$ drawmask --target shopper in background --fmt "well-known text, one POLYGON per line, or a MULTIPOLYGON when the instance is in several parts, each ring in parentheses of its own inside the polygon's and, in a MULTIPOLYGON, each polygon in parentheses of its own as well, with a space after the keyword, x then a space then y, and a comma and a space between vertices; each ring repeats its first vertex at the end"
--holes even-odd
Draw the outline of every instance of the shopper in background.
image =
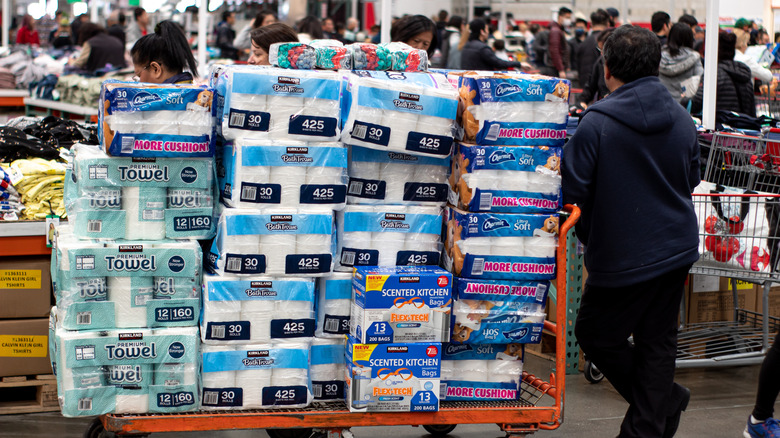
POLYGON ((566 71, 570 65, 570 61, 569 46, 566 37, 565 29, 571 25, 572 10, 566 7, 561 7, 558 12, 558 16, 557 20, 550 23, 549 37, 547 51, 544 57, 544 64, 542 68, 542 73, 551 76, 557 76, 561 78, 566 78, 566 71))
POLYGON ((232 44, 236 37, 236 32, 232 27, 235 22, 235 13, 230 11, 224 11, 222 14, 222 21, 217 25, 216 34, 216 46, 220 49, 222 58, 237 60, 239 59, 239 50, 232 44))
POLYGON ((696 27, 698 27, 698 20, 693 16, 689 14, 684 14, 678 19, 678 23, 683 23, 689 25, 691 28, 692 32, 695 32, 696 27))
POLYGON ((78 58, 71 60, 69 64, 82 70, 90 74, 95 74, 101 71, 107 71, 124 68, 126 64, 124 56, 125 50, 120 40, 112 36, 107 34, 106 29, 95 23, 87 22, 80 27, 79 44, 82 48, 81 52, 78 58))
POLYGON ((72 37, 70 33, 70 26, 67 18, 62 18, 59 23, 58 28, 54 30, 50 42, 53 48, 58 49, 65 49, 74 45, 72 37))
POLYGON ((369 31, 369 36, 366 42, 368 43, 379 44, 381 40, 381 28, 380 26, 375 24, 376 25, 372 25, 369 31))
POLYGON ((137 41, 148 33, 149 17, 148 13, 142 7, 136 7, 133 12, 134 21, 128 25, 126 36, 126 46, 128 50, 132 48, 137 41))
POLYGON ((438 46, 438 32, 435 23, 430 19, 422 15, 409 15, 402 18, 392 25, 390 33, 391 41, 403 42, 414 48, 424 50, 428 53, 429 60, 433 58, 434 53, 438 46))
POLYGON ((578 16, 575 21, 573 31, 574 35, 568 40, 570 59, 570 68, 573 70, 579 71, 579 63, 578 54, 579 48, 586 38, 587 36, 587 31, 588 23, 586 19, 578 16))
POLYGON ((87 14, 81 14, 72 21, 70 25, 71 32, 71 36, 73 40, 73 45, 78 45, 79 41, 80 31, 81 26, 89 21, 89 18, 87 14))
POLYGON ((583 108, 587 108, 592 102, 601 100, 608 96, 610 92, 604 76, 604 60, 600 53, 606 41, 615 29, 609 28, 600 32, 597 41, 597 49, 599 52, 599 57, 593 67, 588 80, 583 86, 583 92, 579 95, 578 100, 579 105, 583 108))
POLYGON ((505 49, 505 44, 504 40, 494 40, 492 46, 494 52, 499 59, 506 61, 510 61, 509 55, 505 49))
POLYGON ((690 398, 690 391, 674 382, 677 335, 677 320, 685 281, 691 266, 698 258, 698 224, 691 197, 692 190, 699 184, 699 151, 696 130, 685 110, 670 96, 656 76, 661 58, 661 44, 653 33, 640 27, 622 26, 614 31, 604 45, 605 78, 611 93, 609 98, 593 105, 584 112, 576 132, 564 148, 562 162, 562 189, 565 203, 577 203, 583 212, 576 227, 577 236, 585 246, 585 265, 589 272, 574 332, 584 352, 629 404, 620 429, 619 438, 639 437, 644 438, 673 437, 690 398), (635 346, 627 340, 632 333, 635 346))
POLYGON ((609 26, 610 27, 614 28, 618 26, 619 21, 618 20, 620 15, 618 10, 614 7, 610 7, 606 9, 606 10, 610 17, 610 21, 609 26))
MULTIPOLYGON (((719 31, 718 50, 716 110, 734 111, 755 117, 756 113, 755 101, 752 82, 752 75, 749 67, 742 63, 734 60, 736 43, 736 34, 724 31, 719 31)), ((702 113, 704 83, 702 79, 697 91, 692 101, 691 112, 695 114, 702 113)))
MULTIPOLYGON (((58 10, 55 14, 54 22, 56 23, 58 27, 52 30, 49 34, 48 40, 52 44, 54 40, 57 33, 61 31, 62 23, 63 18, 68 23, 67 15, 64 11, 58 10)), ((68 30, 67 34, 70 35, 70 33, 68 30)))
POLYGON ((651 24, 652 30, 658 37, 660 41, 662 46, 667 43, 666 42, 669 31, 671 27, 671 18, 669 14, 662 11, 658 11, 653 14, 651 18, 651 24))
POLYGON ((194 75, 198 75, 197 64, 185 35, 180 25, 169 20, 165 20, 156 25, 153 33, 147 35, 138 40, 131 50, 131 55, 137 80, 150 83, 183 84, 192 83, 194 75))
POLYGON ((298 32, 298 40, 303 43, 308 43, 316 39, 322 39, 324 36, 321 23, 315 16, 307 16, 300 20, 297 26, 298 32))
POLYGON ((255 16, 254 20, 244 27, 238 34, 233 44, 236 48, 245 52, 245 53, 249 53, 251 46, 251 40, 250 33, 255 29, 274 23, 278 21, 276 14, 268 10, 262 10, 255 16))
POLYGON ((780 438, 780 422, 772 417, 774 412, 774 405, 780 392, 780 331, 772 346, 767 353, 761 368, 759 375, 758 388, 754 410, 748 419, 746 427, 743 433, 743 438, 780 438))
POLYGON ((463 47, 461 54, 461 68, 465 70, 485 70, 489 71, 502 70, 506 70, 510 68, 521 68, 521 63, 516 61, 506 61, 499 59, 490 47, 486 44, 489 34, 489 29, 485 21, 481 19, 474 19, 469 24, 469 40, 463 47))
POLYGON ((18 30, 16 36, 16 44, 34 45, 36 46, 40 45, 40 41, 38 33, 35 27, 35 20, 29 14, 25 14, 22 20, 22 24, 18 30))
POLYGON ((441 44, 442 62, 443 67, 449 69, 460 69, 461 59, 460 55, 462 47, 467 40, 468 28, 463 18, 457 15, 450 17, 448 24, 443 33, 444 39, 441 44), (463 44, 460 43, 465 36, 465 40, 463 44))
POLYGON ((659 69, 659 79, 675 100, 679 101, 684 98, 690 99, 696 93, 703 70, 700 55, 693 50, 694 36, 689 24, 678 21, 671 29, 668 35, 667 44, 662 48, 661 61, 659 69))
POLYGON ((124 28, 125 24, 125 15, 121 11, 117 10, 111 13, 107 21, 107 33, 117 38, 122 42, 123 46, 126 46, 126 36, 124 28))
POLYGON ((737 35, 734 60, 742 63, 749 67, 752 77, 760 80, 765 85, 769 85, 774 79, 772 72, 768 69, 759 65, 757 61, 751 56, 745 53, 748 47, 748 43, 750 38, 749 34, 740 30, 735 30, 735 34, 737 35))
POLYGON ((357 19, 353 17, 349 17, 346 22, 346 29, 344 35, 344 39, 351 43, 358 41, 357 35, 359 31, 359 23, 357 19))
POLYGON ((598 9, 590 15, 591 25, 591 32, 580 45, 577 50, 578 70, 578 75, 580 83, 583 87, 589 82, 591 73, 596 62, 601 56, 598 45, 598 38, 600 33, 607 28, 610 20, 609 14, 604 9, 598 9))
POLYGON ((334 20, 330 17, 326 17, 326 18, 322 20, 322 27, 323 37, 327 39, 336 39, 336 29, 334 20))
POLYGON ((299 38, 294 29, 286 24, 277 22, 253 30, 251 34, 251 43, 252 47, 248 63, 254 65, 270 65, 268 54, 270 50, 270 46, 275 43, 294 42, 298 42, 299 38))

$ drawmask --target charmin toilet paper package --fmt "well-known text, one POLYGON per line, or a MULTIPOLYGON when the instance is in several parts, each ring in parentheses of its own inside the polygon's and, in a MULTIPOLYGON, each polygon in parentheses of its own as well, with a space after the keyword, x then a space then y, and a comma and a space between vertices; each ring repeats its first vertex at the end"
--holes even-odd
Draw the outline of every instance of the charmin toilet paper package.
POLYGON ((309 210, 316 209, 334 210, 343 208, 346 204, 347 162, 347 151, 340 143, 324 144, 315 146, 289 141, 251 140, 239 139, 220 148, 221 158, 218 166, 226 177, 220 179, 220 188, 223 202, 231 207, 260 209, 268 206, 305 207, 309 210))
POLYGON ((201 406, 203 410, 236 410, 305 407, 312 402, 311 383, 309 375, 310 347, 309 342, 302 342, 295 343, 289 342, 233 346, 229 345, 202 345, 202 389, 201 406))
POLYGON ((255 344, 288 339, 314 337, 314 279, 287 277, 227 277, 208 275, 203 280, 203 312, 201 320, 201 329, 202 341, 206 344, 255 344))
POLYGON ((441 246, 442 221, 440 208, 431 206, 361 206, 349 205, 343 211, 337 212, 338 238, 338 245, 336 270, 345 271, 358 266, 434 265, 438 265, 441 246))
POLYGON ((546 303, 550 285, 550 281, 527 281, 493 280, 472 279, 455 277, 453 288, 453 296, 457 299, 466 299, 480 301, 507 302, 515 303, 519 306, 526 304, 535 304, 543 307, 546 303))
POLYGON ((116 239, 139 240, 185 239, 207 239, 213 237, 215 229, 213 218, 215 204, 214 199, 216 182, 213 160, 206 158, 194 158, 187 160, 171 158, 149 158, 109 157, 97 148, 84 145, 77 145, 68 195, 66 205, 75 236, 85 239, 116 239))
POLYGON ((528 214, 469 213, 453 208, 445 209, 446 231, 444 246, 443 265, 457 276, 467 278, 517 280, 548 280, 555 277, 558 227, 559 218, 557 214, 532 215, 528 214))
POLYGON ((106 152, 113 156, 156 157, 213 157, 215 149, 214 119, 216 114, 213 106, 214 88, 193 85, 153 84, 108 80, 103 83, 99 105, 99 113, 98 136, 106 152))
POLYGON ((436 343, 361 344, 357 339, 349 336, 346 349, 347 375, 347 404, 351 412, 379 412, 383 411, 410 412, 427 412, 438 411, 442 344, 436 343))
POLYGON ((198 397, 199 341, 197 327, 99 331, 69 331, 56 324, 54 345, 59 402, 64 416, 69 417, 100 415, 110 413, 142 414, 147 413, 168 413, 196 411, 200 408, 198 397))
POLYGON ((342 340, 349 332, 349 325, 351 310, 352 284, 352 273, 338 273, 334 273, 317 279, 317 316, 315 336, 319 338, 334 338, 342 340))
POLYGON ((73 330, 181 326, 193 326, 197 324, 200 307, 200 291, 202 258, 200 246, 194 241, 177 242, 173 241, 145 242, 107 242, 81 241, 70 235, 59 233, 52 259, 52 265, 56 286, 56 299, 63 328, 73 330))
POLYGON ((441 74, 360 71, 345 75, 342 93, 342 120, 344 127, 341 140, 348 145, 442 158, 449 155, 452 149, 454 120, 457 112, 458 97, 457 90, 441 74))
POLYGON ((556 213, 562 206, 560 169, 561 147, 524 147, 480 146, 457 144, 453 154, 453 170, 450 179, 451 189, 449 202, 466 211, 487 211, 509 213, 556 213))
POLYGON ((450 167, 450 159, 427 157, 391 151, 382 151, 354 146, 350 148, 348 203, 353 204, 435 204, 443 206, 447 199, 447 178, 450 167))
POLYGON ((523 370, 524 350, 524 344, 490 344, 486 345, 458 344, 443 344, 441 371, 441 387, 440 396, 441 400, 454 401, 479 401, 516 400, 520 399, 520 383, 523 370))
POLYGON ((345 339, 325 339, 315 338, 312 343, 310 353, 310 367, 309 371, 312 383, 312 390, 315 401, 343 401, 347 398, 345 393, 346 385, 345 339))
POLYGON ((339 109, 340 77, 335 71, 313 70, 295 70, 246 66, 235 66, 212 71, 219 77, 211 79, 217 85, 217 93, 224 93, 223 111, 217 115, 223 137, 228 140, 247 138, 318 142, 339 141, 339 109))
POLYGON ((319 276, 331 272, 333 263, 333 253, 336 245, 332 238, 335 233, 333 212, 303 212, 299 209, 278 207, 260 211, 247 209, 225 209, 220 216, 217 235, 209 252, 207 268, 215 274, 253 275, 262 274, 280 275, 285 274, 319 276))
POLYGON ((497 302, 493 301, 464 299, 458 298, 453 302, 452 313, 452 319, 451 342, 456 343, 475 344, 540 343, 545 318, 544 304, 515 302, 497 302))
POLYGON ((522 75, 498 73, 467 73, 458 77, 462 113, 458 116, 463 132, 463 141, 483 145, 552 146, 563 146, 566 136, 570 84, 569 80, 536 75, 522 75))
POLYGON ((402 266, 398 267, 360 267, 355 269, 353 281, 353 301, 350 322, 350 335, 363 343, 428 342, 440 342, 449 340, 449 330, 450 308, 452 300, 452 278, 451 274, 437 267, 423 267, 402 266))

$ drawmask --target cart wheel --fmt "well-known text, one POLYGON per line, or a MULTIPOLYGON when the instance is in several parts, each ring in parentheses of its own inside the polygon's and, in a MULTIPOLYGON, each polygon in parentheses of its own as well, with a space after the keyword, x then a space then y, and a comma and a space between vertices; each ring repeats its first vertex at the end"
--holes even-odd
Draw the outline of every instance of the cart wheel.
POLYGON ((458 425, 423 425, 422 427, 428 432, 435 437, 443 437, 447 435, 455 429, 458 425))
POLYGON ((105 430, 103 425, 99 417, 96 417, 88 426, 84 433, 83 438, 114 438, 117 436, 113 433, 105 430))
POLYGON ((598 369, 590 360, 586 360, 584 368, 584 376, 588 382, 593 384, 601 382, 603 380, 604 376, 598 369))
POLYGON ((313 432, 313 428, 294 428, 292 429, 264 429, 270 438, 308 438, 312 436, 313 432))

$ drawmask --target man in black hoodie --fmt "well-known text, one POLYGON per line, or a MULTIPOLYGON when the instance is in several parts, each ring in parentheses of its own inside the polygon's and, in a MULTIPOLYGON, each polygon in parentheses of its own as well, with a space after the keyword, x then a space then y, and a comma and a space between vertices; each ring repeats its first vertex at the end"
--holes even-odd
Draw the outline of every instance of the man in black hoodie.
POLYGON ((576 133, 564 148, 562 164, 564 202, 579 204, 583 215, 575 230, 585 247, 585 264, 589 273, 576 326, 576 336, 583 350, 630 405, 622 424, 619 437, 673 437, 682 412, 687 406, 691 392, 674 382, 677 335, 677 316, 688 271, 698 257, 698 225, 690 194, 699 182, 699 150, 694 126, 688 114, 671 96, 657 78, 662 48, 654 33, 638 27, 624 26, 615 30, 604 45, 604 75, 611 94, 584 112, 576 133), (627 339, 632 333, 635 345, 631 347, 627 339))

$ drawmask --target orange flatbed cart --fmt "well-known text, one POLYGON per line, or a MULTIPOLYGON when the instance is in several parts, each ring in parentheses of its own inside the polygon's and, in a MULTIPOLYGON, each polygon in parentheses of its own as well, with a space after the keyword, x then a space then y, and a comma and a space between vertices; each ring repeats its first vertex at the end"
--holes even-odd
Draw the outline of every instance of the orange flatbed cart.
MULTIPOLYGON (((436 437, 444 436, 459 424, 496 424, 509 436, 522 437, 541 430, 555 430, 562 424, 565 394, 566 346, 566 306, 559 304, 556 308, 558 325, 545 320, 545 330, 556 335, 555 369, 560 371, 551 374, 548 382, 526 372, 522 375, 520 400, 487 402, 441 401, 439 412, 368 412, 350 413, 345 403, 314 403, 308 408, 163 414, 107 414, 91 425, 92 434, 86 432, 85 437, 123 436, 144 436, 154 433, 254 429, 266 429, 272 438, 305 438, 316 434, 329 438, 351 437, 350 427, 377 426, 422 426, 436 437)), ((567 262, 567 234, 579 218, 581 212, 576 206, 566 205, 563 209, 570 214, 560 229, 556 259, 557 263, 556 291, 558 303, 566 303, 567 262)))

